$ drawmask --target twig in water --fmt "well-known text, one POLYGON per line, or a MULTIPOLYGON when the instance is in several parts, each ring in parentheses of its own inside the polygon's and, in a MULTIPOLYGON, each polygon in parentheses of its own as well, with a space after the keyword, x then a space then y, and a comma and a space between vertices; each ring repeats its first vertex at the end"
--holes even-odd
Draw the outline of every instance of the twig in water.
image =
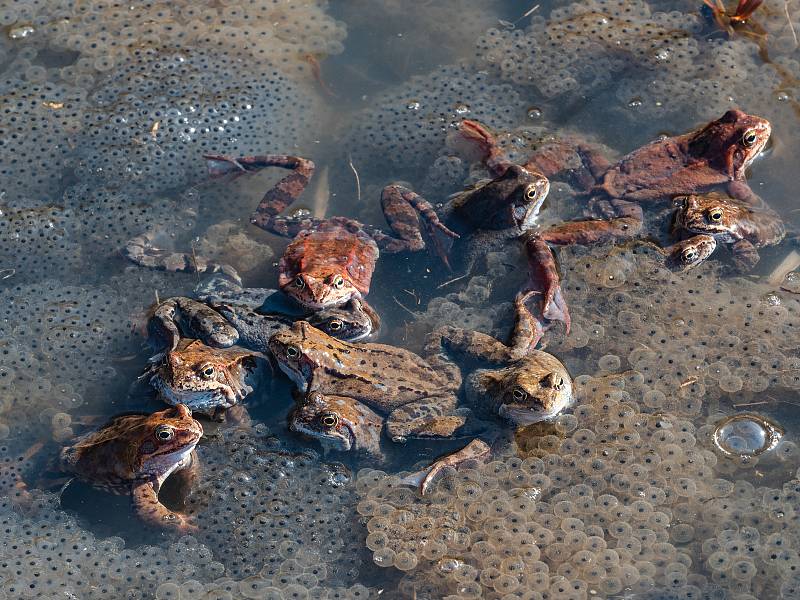
POLYGON ((757 401, 759 402, 754 402, 735 404, 732 406, 735 408, 754 406, 768 404, 768 402, 766 401, 757 401))
POLYGON ((416 294, 413 290, 408 290, 404 289, 401 291, 403 291, 411 296, 415 299, 417 305, 419 305, 421 302, 417 295, 416 294))
POLYGON ((437 289, 440 289, 446 286, 463 279, 469 276, 469 274, 465 274, 465 275, 460 276, 447 281, 437 286, 437 289))
POLYGON ((417 314, 400 302, 397 298, 393 296, 393 300, 402 308, 405 310, 415 318, 417 318, 417 314))
POLYGON ((157 289, 153 291, 155 295, 156 305, 160 304, 159 293, 157 289))
POLYGON ((194 244, 193 240, 190 244, 191 249, 192 253, 192 258, 193 264, 197 278, 198 283, 200 282, 200 278, 196 254, 194 244))
POLYGON ((359 175, 353 163, 350 155, 348 153, 348 159, 349 165, 354 174, 356 182, 357 192, 357 198, 359 202, 361 199, 361 191, 360 180, 359 175))
POLYGON ((784 0, 784 12, 786 16, 788 24, 794 40, 795 48, 797 48, 799 44, 797 35, 789 13, 788 6, 788 0, 784 0))

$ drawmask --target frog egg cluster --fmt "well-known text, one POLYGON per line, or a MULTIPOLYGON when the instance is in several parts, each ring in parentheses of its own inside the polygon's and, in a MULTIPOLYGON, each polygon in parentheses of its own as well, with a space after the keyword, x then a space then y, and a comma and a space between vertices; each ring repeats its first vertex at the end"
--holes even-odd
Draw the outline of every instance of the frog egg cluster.
POLYGON ((443 147, 447 133, 464 119, 475 119, 493 129, 500 129, 511 126, 525 110, 519 94, 509 85, 495 82, 486 72, 464 65, 442 67, 425 76, 415 76, 400 86, 383 93, 370 103, 375 107, 366 110, 353 120, 356 124, 346 137, 346 145, 354 163, 360 170, 369 169, 367 174, 382 182, 404 178, 415 181, 420 173, 431 165, 443 147))
POLYGON ((278 70, 254 71, 234 56, 215 50, 196 49, 189 51, 140 48, 101 82, 90 98, 96 107, 77 139, 78 174, 117 185, 127 183, 137 190, 150 192, 199 184, 207 178, 203 157, 205 153, 239 155, 295 152, 307 140, 311 127, 308 117, 315 108, 314 95, 309 89, 278 70))
POLYGON ((39 207, 44 199, 54 199, 52 195, 59 187, 71 150, 71 138, 81 126, 85 113, 87 92, 79 86, 54 82, 41 77, 27 59, 20 57, 0 77, 0 176, 3 205, 20 208, 39 207))
POLYGON ((571 4, 551 11, 549 18, 536 15, 526 29, 489 29, 476 43, 476 62, 507 81, 526 86, 534 86, 547 98, 569 93, 586 93, 595 88, 609 84, 616 73, 633 70, 659 73, 679 70, 698 53, 698 46, 692 35, 702 29, 698 14, 676 12, 652 12, 647 4, 641 1, 613 0, 598 0, 571 4))
MULTIPOLYGON (((640 598, 663 598, 666 589, 678 598, 702 597, 714 591, 778 598, 777 590, 794 582, 797 495, 795 479, 778 489, 755 488, 750 482, 719 476, 717 455, 702 444, 702 433, 691 420, 665 410, 656 415, 641 411, 638 397, 645 384, 641 372, 576 377, 576 404, 571 414, 560 415, 551 425, 518 430, 515 439, 497 448, 489 463, 448 471, 424 498, 398 476, 364 468, 357 474, 356 487, 362 496, 356 510, 368 520, 366 542, 376 565, 404 572, 396 597, 406 597, 413 589, 421 597, 468 598, 488 597, 565 598, 615 597, 623 590, 640 598), (724 546, 728 556, 717 570, 708 565, 708 557, 719 548, 716 539, 737 533, 744 539, 780 540, 790 550, 768 565, 740 545, 724 546), (774 498, 772 506, 763 506, 766 491, 774 498), (754 578, 760 568, 770 576, 754 578)), ((754 553, 767 558, 775 543, 754 553)))
POLYGON ((3 20, 17 44, 46 48, 50 51, 78 53, 75 62, 62 68, 65 76, 90 81, 93 76, 114 71, 138 48, 150 45, 163 45, 175 48, 197 48, 216 49, 220 54, 232 52, 243 65, 274 64, 287 65, 303 54, 336 54, 343 50, 342 42, 346 35, 344 24, 334 20, 326 13, 327 3, 323 0, 299 0, 286 3, 267 0, 226 2, 217 6, 199 6, 187 0, 171 1, 153 0, 131 6, 123 2, 103 2, 84 4, 69 1, 16 3, 4 8, 3 20))
POLYGON ((0 562, 3 568, 3 579, 0 585, 0 595, 5 598, 90 598, 98 600, 112 600, 120 598, 193 598, 226 596, 201 596, 205 592, 224 589, 224 582, 215 583, 224 570, 213 558, 211 550, 190 537, 184 537, 165 546, 141 546, 126 549, 124 539, 117 537, 97 537, 82 527, 77 519, 61 510, 57 495, 34 490, 27 494, 0 498, 0 527, 6 540, 15 540, 0 548, 0 562), (170 596, 163 595, 162 590, 178 588, 181 593, 170 596))
MULTIPOLYGON (((198 448, 204 474, 190 495, 186 510, 201 528, 196 538, 213 549, 215 557, 224 565, 228 576, 244 580, 254 589, 282 588, 286 598, 291 590, 302 590, 303 595, 320 586, 352 586, 362 560, 362 532, 353 510, 355 504, 348 471, 320 463, 319 457, 311 454, 292 454, 279 447, 262 424, 252 430, 232 428, 223 430, 221 438, 198 448)), ((365 597, 351 587, 344 597, 365 597)))
POLYGON ((620 370, 633 369, 642 373, 649 390, 642 400, 653 411, 666 409, 687 415, 699 414, 704 404, 711 407, 734 398, 741 403, 772 388, 800 389, 800 363, 796 355, 800 342, 800 330, 797 326, 800 301, 790 293, 776 293, 768 286, 743 278, 719 278, 719 263, 713 259, 686 273, 673 273, 666 269, 659 254, 643 246, 638 250, 618 250, 563 248, 558 251, 562 270, 562 287, 572 312, 574 329, 560 347, 560 352, 580 348, 595 365, 605 355, 618 356, 620 370))

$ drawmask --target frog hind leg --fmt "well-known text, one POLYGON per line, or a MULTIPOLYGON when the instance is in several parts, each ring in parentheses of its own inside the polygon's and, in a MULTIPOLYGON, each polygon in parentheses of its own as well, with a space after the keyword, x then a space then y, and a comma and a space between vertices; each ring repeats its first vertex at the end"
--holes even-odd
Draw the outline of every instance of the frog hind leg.
POLYGON ((198 255, 194 252, 186 253, 161 249, 155 243, 159 233, 153 232, 147 232, 129 240, 121 250, 121 255, 135 264, 151 269, 167 271, 206 274, 214 274, 221 273, 240 284, 241 278, 238 273, 232 266, 222 263, 217 263, 198 255))
POLYGON ((448 257, 453 238, 459 238, 458 234, 452 231, 441 222, 432 205, 425 199, 408 188, 395 184, 384 187, 381 196, 381 205, 386 220, 392 230, 399 237, 395 238, 386 234, 373 236, 381 249, 390 253, 405 251, 419 251, 426 247, 426 236, 438 256, 449 266, 448 257))
POLYGON ((166 528, 182 533, 191 533, 198 530, 197 526, 192 523, 188 517, 170 510, 158 501, 158 494, 153 482, 145 481, 132 486, 132 500, 135 513, 145 523, 155 528, 166 528))
POLYGON ((525 248, 528 260, 529 280, 525 289, 521 291, 522 296, 515 301, 518 313, 518 324, 533 326, 534 333, 540 338, 540 320, 527 307, 528 302, 534 295, 542 295, 541 316, 550 321, 560 321, 564 323, 568 335, 570 330, 571 320, 568 307, 560 286, 560 279, 552 251, 544 240, 537 234, 529 234, 524 237, 525 248), (530 317, 521 314, 526 311, 530 317))
POLYGON ((499 177, 503 175, 511 164, 504 152, 500 147, 495 137, 487 128, 477 121, 466 119, 461 122, 458 130, 458 134, 462 140, 471 144, 478 151, 481 160, 493 177, 499 177))
POLYGON ((393 410, 387 418, 386 423, 386 433, 393 442, 401 443, 410 438, 446 438, 452 436, 467 423, 471 410, 463 408, 455 409, 456 399, 453 395, 452 396, 430 397, 403 405, 393 410))
POLYGON ((739 272, 746 272, 752 270, 759 261, 760 257, 757 249, 752 243, 746 240, 739 240, 731 246, 734 264, 739 272))
POLYGON ((418 488, 422 496, 426 495, 440 474, 448 467, 457 468, 465 463, 474 462, 484 462, 490 458, 492 454, 490 445, 480 439, 475 439, 458 451, 434 461, 430 466, 404 478, 401 483, 414 486, 418 488))
POLYGON ((251 223, 267 231, 281 235, 295 235, 303 226, 303 220, 283 219, 278 216, 303 193, 313 175, 315 168, 313 161, 302 157, 287 155, 264 155, 237 157, 210 154, 204 156, 207 162, 208 173, 213 178, 238 175, 255 172, 268 167, 280 167, 293 171, 266 192, 251 217, 251 223))

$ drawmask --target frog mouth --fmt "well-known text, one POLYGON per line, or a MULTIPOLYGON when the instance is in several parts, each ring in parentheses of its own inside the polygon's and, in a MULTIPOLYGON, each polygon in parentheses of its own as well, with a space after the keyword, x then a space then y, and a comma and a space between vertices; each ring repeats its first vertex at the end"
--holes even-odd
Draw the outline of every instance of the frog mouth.
POLYGON ((551 419, 558 411, 552 410, 547 411, 532 409, 534 408, 505 404, 501 404, 498 410, 498 414, 503 418, 519 426, 525 426, 545 420, 551 419))
POLYGON ((332 450, 342 451, 346 452, 354 448, 355 444, 355 437, 349 426, 345 426, 336 431, 335 435, 329 433, 321 435, 318 430, 314 430, 306 426, 304 422, 292 421, 289 426, 290 430, 308 437, 319 440, 325 452, 332 450))

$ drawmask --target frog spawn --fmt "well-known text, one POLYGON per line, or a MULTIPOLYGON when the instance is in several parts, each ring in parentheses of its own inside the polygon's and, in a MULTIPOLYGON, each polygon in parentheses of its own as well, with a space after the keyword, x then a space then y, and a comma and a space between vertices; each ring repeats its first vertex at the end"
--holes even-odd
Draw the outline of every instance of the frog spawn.
POLYGON ((636 373, 617 378, 580 376, 577 381, 577 404, 573 414, 558 417, 550 434, 522 432, 489 463, 445 475, 429 496, 420 497, 396 476, 369 469, 359 471, 356 486, 362 496, 356 510, 368 519, 366 543, 376 565, 404 572, 395 596, 471 598, 490 596, 538 598, 580 598, 613 596, 625 590, 636 598, 663 598, 666 592, 681 598, 728 592, 763 597, 791 598, 796 586, 798 535, 797 480, 786 481, 782 488, 757 488, 748 481, 719 477, 717 455, 702 444, 703 433, 685 418, 664 411, 657 415, 640 412, 642 376, 636 373), (747 544, 760 537, 764 541, 751 549, 747 544), (601 455, 593 450, 598 443, 605 449, 601 455))

